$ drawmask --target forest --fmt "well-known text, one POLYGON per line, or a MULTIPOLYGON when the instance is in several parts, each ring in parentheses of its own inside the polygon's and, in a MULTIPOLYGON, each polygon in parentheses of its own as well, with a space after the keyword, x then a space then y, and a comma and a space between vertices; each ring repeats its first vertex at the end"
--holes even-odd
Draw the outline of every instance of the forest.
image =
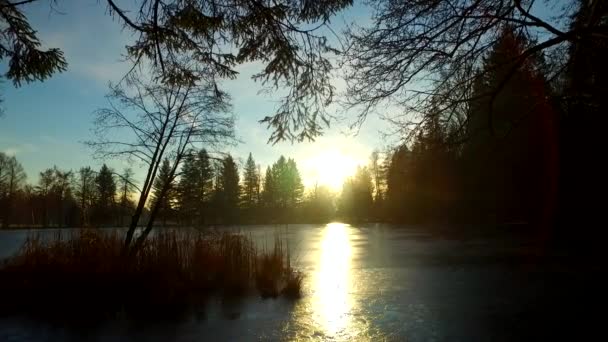
MULTIPOLYGON (((531 59, 512 76, 492 102, 476 94, 495 87, 510 69, 509 62, 530 43, 507 27, 485 58, 471 98, 465 113, 447 126, 440 115, 425 123, 409 142, 371 154, 369 165, 361 165, 353 176, 345 181, 341 192, 335 193, 323 185, 304 189, 295 159, 281 157, 264 171, 251 154, 240 168, 231 155, 212 157, 203 149, 187 154, 179 172, 172 176, 170 161, 164 160, 159 169, 148 205, 159 204, 158 219, 162 225, 203 225, 210 224, 326 222, 336 219, 361 222, 435 223, 527 223, 536 227, 553 224, 556 218, 568 219, 568 211, 558 212, 558 208, 581 206, 576 191, 585 191, 584 182, 589 181, 576 166, 588 163, 585 147, 598 137, 593 132, 594 126, 583 125, 583 118, 605 109, 605 100, 590 82, 601 82, 594 74, 600 71, 586 68, 590 60, 607 56, 605 48, 590 52, 572 47, 569 51, 571 69, 557 85, 550 84, 543 73, 544 59, 531 59), (589 98, 585 101, 572 101, 574 92, 585 92, 587 88, 589 98), (490 131, 486 119, 488 110, 492 111, 494 133, 490 131), (166 183, 169 190, 159 203, 159 193, 166 183)), ((37 185, 27 184, 24 169, 15 157, 2 154, 0 158, 0 194, 3 227, 16 226, 125 226, 135 206, 133 197, 138 188, 131 169, 118 173, 105 166, 97 171, 87 166, 75 171, 55 167, 42 171, 37 185)))
MULTIPOLYGON (((359 222, 525 224, 541 231, 550 229, 558 233, 569 226, 594 223, 602 209, 593 192, 605 184, 603 166, 598 165, 602 133, 597 118, 606 112, 606 69, 602 63, 608 55, 605 38, 607 8, 602 2, 578 1, 562 7, 564 26, 560 27, 531 14, 523 2, 488 1, 481 4, 459 3, 458 8, 436 3, 405 6, 379 3, 370 27, 350 27, 344 31, 346 45, 342 58, 347 86, 343 101, 347 108, 360 109, 359 122, 387 101, 403 108, 409 115, 388 117, 401 142, 373 153, 368 165, 361 165, 337 194, 322 185, 304 189, 295 160, 282 156, 264 170, 250 156, 242 166, 224 152, 212 157, 205 151, 234 140, 229 95, 218 88, 216 77, 200 77, 206 72, 223 77, 233 77, 235 72, 221 67, 222 63, 234 66, 248 59, 263 58, 255 54, 253 41, 244 45, 238 58, 217 55, 210 70, 191 65, 176 57, 169 38, 163 36, 158 53, 139 52, 151 37, 142 34, 141 44, 132 46, 132 53, 144 53, 154 62, 148 73, 130 74, 125 84, 111 85, 108 97, 118 104, 141 110, 134 122, 117 105, 96 111, 96 139, 89 143, 98 158, 131 157, 151 167, 143 184, 136 184, 132 170, 90 169, 64 170, 56 166, 40 172, 37 184, 27 184, 25 172, 15 156, 0 155, 0 202, 2 226, 104 226, 141 225, 140 215, 151 218, 147 222, 165 225, 194 225, 247 223, 326 222, 336 219, 359 222), (118 127, 137 137, 133 143, 103 140, 111 133, 122 134, 118 127), (162 105, 162 95, 181 106, 155 112, 148 101, 162 105), (418 32, 405 29, 427 19, 430 26, 418 32), (173 128, 157 128, 164 119, 175 119, 173 128), (418 90, 405 92, 406 85, 418 79, 418 90), (139 92, 139 97, 130 97, 128 88, 139 92), (467 16, 452 16, 462 8, 467 16), (198 120, 207 126, 187 125, 198 120), (198 113, 193 121, 186 112, 198 113)), ((278 75, 272 87, 289 86, 292 92, 274 115, 260 120, 272 130, 269 142, 306 140, 324 134, 318 120, 327 120, 327 112, 320 107, 332 99, 326 59, 287 53, 265 70, 266 77, 278 75), (298 60, 308 66, 300 84, 291 82, 290 73, 277 66, 298 60)), ((61 50, 50 51, 47 65, 32 63, 32 70, 21 70, 17 62, 6 76, 16 84, 44 79, 66 67, 61 50)), ((304 41, 304 51, 330 50, 325 39, 287 25, 285 38, 294 44, 259 46, 274 56, 275 48, 290 50, 301 36, 315 39, 304 41)), ((108 8, 133 32, 147 32, 145 26, 133 22, 111 1, 108 8)), ((167 22, 167 35, 173 30, 192 29, 187 23, 167 22)), ((348 1, 321 8, 331 14, 350 5, 348 1)), ((233 24, 231 34, 249 34, 233 24)))

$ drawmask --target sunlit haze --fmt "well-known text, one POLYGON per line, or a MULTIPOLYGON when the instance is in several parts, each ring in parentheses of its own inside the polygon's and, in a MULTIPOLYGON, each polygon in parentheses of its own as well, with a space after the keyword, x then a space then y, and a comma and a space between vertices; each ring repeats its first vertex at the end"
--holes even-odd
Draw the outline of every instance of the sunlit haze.
POLYGON ((304 173, 304 184, 309 187, 317 184, 321 186, 326 186, 335 191, 339 191, 345 179, 351 176, 355 173, 357 167, 366 165, 366 156, 357 155, 355 151, 344 148, 335 147, 327 150, 322 150, 306 159, 302 161, 304 173))

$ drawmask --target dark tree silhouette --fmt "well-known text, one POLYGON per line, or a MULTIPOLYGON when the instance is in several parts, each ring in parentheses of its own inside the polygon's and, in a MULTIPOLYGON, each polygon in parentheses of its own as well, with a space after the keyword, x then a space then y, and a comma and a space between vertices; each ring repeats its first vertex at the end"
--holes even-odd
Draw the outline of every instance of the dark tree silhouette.
POLYGON ((116 183, 114 177, 114 172, 110 168, 103 164, 95 179, 97 197, 94 211, 95 221, 100 224, 116 224, 116 183))
MULTIPOLYGON (((606 230, 597 225, 603 218, 604 209, 603 202, 597 200, 598 194, 605 193, 607 188, 605 163, 597 163, 598 157, 605 153, 605 130, 604 117, 608 110, 608 69, 606 62, 608 55, 608 44, 605 36, 595 35, 571 44, 566 54, 568 62, 566 73, 556 90, 560 112, 559 125, 559 186, 557 215, 555 222, 563 241, 572 244, 574 239, 585 240, 580 246, 589 246, 593 242, 599 251, 604 248, 602 244, 607 236, 606 230), (590 240, 587 235, 572 237, 571 227, 597 227, 590 240)), ((604 32, 608 32, 608 3, 604 1, 578 0, 578 9, 570 25, 572 30, 584 30, 589 27, 600 27, 604 32)))
POLYGON ((402 145, 392 153, 386 175, 387 190, 386 197, 387 216, 392 220, 403 221, 409 213, 404 208, 411 207, 412 201, 412 188, 414 185, 411 178, 412 155, 406 145, 402 145))
MULTIPOLYGON (((606 29, 599 20, 590 20, 583 25, 567 27, 565 23, 577 9, 577 2, 566 3, 560 8, 556 3, 553 8, 561 22, 550 22, 543 20, 535 11, 542 7, 539 1, 506 0, 454 1, 375 1, 373 23, 369 28, 353 28, 347 31, 349 43, 345 54, 348 106, 358 107, 360 111, 359 121, 363 120, 368 113, 382 103, 394 103, 403 110, 403 114, 389 117, 398 126, 406 138, 413 139, 417 130, 437 116, 444 127, 463 120, 458 117, 473 99, 484 97, 491 103, 518 70, 527 68, 531 61, 543 55, 552 56, 551 63, 544 65, 543 72, 548 80, 557 79, 565 70, 563 55, 569 44, 595 39, 605 41, 608 36, 606 29), (472 94, 483 60, 496 43, 501 39, 502 33, 507 27, 515 36, 527 38, 529 42, 501 66, 507 67, 503 79, 481 93, 472 94)), ((594 2, 594 6, 589 6, 590 16, 597 17, 603 7, 594 2)), ((486 125, 492 132, 494 128, 489 109, 486 113, 486 125)), ((492 69, 484 68, 482 73, 491 73, 492 69)), ((544 6, 552 6, 548 1, 544 6)))
POLYGON ((489 212, 500 221, 522 221, 527 222, 540 219, 534 216, 542 210, 538 206, 542 203, 549 203, 551 197, 555 196, 551 189, 556 186, 557 154, 556 146, 557 136, 557 115, 548 99, 549 87, 539 67, 540 62, 530 58, 513 73, 510 62, 524 50, 528 44, 525 37, 515 35, 513 31, 507 29, 502 34, 486 58, 472 95, 478 99, 471 102, 466 129, 469 139, 463 146, 462 155, 467 178, 465 184, 473 198, 474 206, 483 212, 489 212), (502 91, 491 100, 477 95, 495 87, 502 83, 502 91), (493 129, 488 129, 488 118, 491 119, 493 129))
POLYGON ((41 49, 41 42, 38 37, 36 30, 32 28, 22 10, 20 6, 34 1, 18 1, 0 0, 0 25, 3 27, 0 31, 0 61, 8 58, 8 70, 4 76, 8 79, 12 81, 15 86, 20 86, 23 82, 42 81, 46 79, 56 72, 66 71, 67 65, 63 52, 56 48, 51 48, 47 50, 41 49))
POLYGON ((221 78, 232 78, 237 75, 236 66, 244 62, 261 61, 265 64, 262 69, 254 78, 270 88, 285 89, 286 93, 276 113, 265 117, 262 121, 274 129, 269 141, 274 142, 285 139, 299 140, 312 139, 322 133, 323 125, 328 123, 330 117, 324 107, 332 101, 334 89, 330 82, 331 63, 323 54, 335 51, 329 46, 326 38, 319 34, 319 29, 327 24, 333 14, 352 4, 352 0, 302 1, 197 0, 192 1, 158 0, 140 0, 136 6, 138 10, 133 13, 123 10, 113 0, 107 0, 110 13, 123 23, 126 29, 136 34, 135 42, 127 47, 127 52, 135 66, 148 60, 162 80, 169 82, 197 82, 201 80, 212 82, 214 87, 219 87, 217 80, 221 78))
POLYGON ((7 228, 12 218, 12 214, 18 192, 23 187, 26 175, 22 166, 17 160, 15 156, 8 157, 4 153, 0 153, 0 202, 2 205, 2 212, 0 213, 2 218, 2 227, 7 228))
POLYGON ((199 216, 198 223, 204 225, 211 213, 210 209, 213 192, 214 186, 213 188, 214 171, 211 164, 208 152, 204 148, 198 152, 197 161, 199 175, 198 196, 198 214, 199 216))
POLYGON ((387 200, 388 218, 392 220, 414 222, 490 222, 494 223, 517 222, 542 223, 555 194, 556 180, 554 176, 557 165, 555 144, 556 134, 555 114, 548 98, 548 87, 539 66, 540 62, 530 59, 514 72, 510 68, 513 58, 526 48, 527 40, 507 27, 485 56, 482 68, 477 74, 471 100, 466 107, 466 120, 462 125, 445 125, 440 116, 433 113, 419 128, 409 144, 401 146, 393 153, 387 175, 387 200), (500 93, 492 99, 479 95, 503 82, 508 77, 500 93), (492 117, 493 129, 488 128, 487 117, 492 117), (467 137, 458 144, 452 143, 463 135, 467 137))
POLYGON ((42 213, 42 219, 41 221, 43 226, 57 225, 62 228, 70 219, 70 212, 74 206, 74 202, 72 194, 73 174, 71 170, 64 171, 55 166, 40 173, 39 180, 39 184, 35 189, 41 201, 42 213))
POLYGON ((213 171, 211 167, 207 150, 203 149, 192 153, 185 158, 180 175, 177 197, 177 204, 179 208, 180 218, 185 224, 197 224, 201 225, 205 223, 207 214, 209 214, 209 209, 213 187, 213 171))
POLYGON ((233 158, 229 155, 222 159, 220 171, 218 177, 218 183, 216 186, 216 195, 217 203, 220 215, 224 222, 232 223, 238 221, 238 212, 241 190, 239 182, 240 180, 238 168, 233 158))
MULTIPOLYGON (((237 65, 260 60, 263 64, 259 73, 252 76, 268 89, 280 89, 286 91, 276 112, 270 113, 261 120, 274 130, 269 140, 273 142, 286 139, 295 140, 313 139, 321 134, 331 118, 325 107, 333 100, 334 89, 330 81, 331 64, 326 54, 336 54, 321 30, 328 25, 331 16, 352 4, 352 0, 328 0, 322 1, 294 0, 266 1, 234 0, 137 0, 128 8, 122 8, 113 0, 106 0, 107 12, 120 23, 134 38, 132 43, 126 46, 126 55, 132 66, 127 76, 139 73, 144 65, 144 74, 152 73, 157 81, 165 84, 209 82, 216 89, 220 89, 220 79, 237 77, 237 65)), ((8 77, 18 84, 23 80, 44 79, 54 72, 65 70, 66 63, 59 49, 38 50, 40 43, 21 10, 24 5, 41 0, 12 1, 2 0, 0 4, 0 18, 8 27, 0 36, 0 57, 10 57, 8 77)))
POLYGON ((130 168, 125 168, 122 173, 118 177, 118 191, 120 195, 119 204, 119 225, 122 226, 124 225, 124 218, 134 211, 135 208, 131 199, 131 195, 138 190, 134 176, 134 171, 130 168))
MULTIPOLYGON (((211 84, 202 85, 177 83, 168 84, 144 83, 141 79, 133 78, 129 80, 129 90, 119 86, 111 86, 110 107, 96 112, 96 140, 88 143, 95 151, 98 156, 106 158, 121 157, 138 161, 147 166, 147 174, 142 186, 138 204, 132 218, 125 241, 125 250, 130 249, 134 232, 139 222, 162 161, 166 158, 170 159, 171 167, 170 178, 174 178, 183 158, 189 154, 195 145, 202 145, 214 147, 231 141, 233 137, 233 116, 228 114, 227 95, 221 92, 211 84)), ((131 251, 136 252, 151 230, 159 207, 153 206, 145 229, 131 251)), ((157 194, 161 197, 168 189, 157 194)))
POLYGON ((176 191, 175 176, 172 170, 172 166, 169 159, 165 158, 162 163, 152 187, 152 195, 150 207, 153 208, 157 208, 157 216, 161 219, 164 226, 167 226, 167 221, 173 218, 175 213, 176 191))
POLYGON ((97 196, 97 188, 95 172, 89 167, 81 167, 78 172, 78 177, 76 181, 74 195, 80 207, 80 225, 83 227, 87 227, 91 222, 91 212, 94 207, 97 196))
POLYGON ((53 169, 48 169, 40 172, 38 186, 36 186, 36 191, 40 198, 42 202, 42 219, 41 221, 43 226, 48 226, 49 222, 49 216, 50 196, 52 192, 54 180, 54 174, 53 169))
POLYGON ((73 182, 72 178, 74 173, 70 170, 63 171, 54 166, 53 173, 54 171, 54 176, 53 193, 55 194, 57 202, 57 220, 59 227, 63 227, 66 223, 68 215, 68 211, 72 201, 72 190, 71 185, 73 182))
POLYGON ((181 169, 179 183, 177 186, 177 192, 176 197, 180 221, 187 224, 192 224, 200 207, 199 200, 201 184, 199 167, 197 157, 195 154, 191 153, 184 158, 184 161, 181 169))

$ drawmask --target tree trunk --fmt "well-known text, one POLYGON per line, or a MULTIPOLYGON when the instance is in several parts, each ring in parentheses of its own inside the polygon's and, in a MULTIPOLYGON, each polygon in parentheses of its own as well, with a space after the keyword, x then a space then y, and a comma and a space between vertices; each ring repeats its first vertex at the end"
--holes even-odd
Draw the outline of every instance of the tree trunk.
POLYGON ((159 197, 159 201, 156 203, 152 209, 147 225, 145 229, 142 233, 137 239, 130 251, 130 254, 133 255, 140 249, 143 243, 151 231, 153 227, 154 222, 160 206, 158 204, 166 194, 169 185, 165 185, 159 197))
POLYGON ((132 241, 133 237, 135 231, 144 207, 145 199, 143 199, 143 193, 139 201, 138 206, 133 216, 132 215, 131 223, 127 232, 123 248, 123 254, 125 254, 128 250, 132 241))
MULTIPOLYGON (((130 252, 131 255, 135 254, 142 247, 143 243, 153 228, 153 224, 160 208, 160 205, 167 194, 170 187, 171 181, 167 181, 163 186, 162 190, 151 212, 146 228, 142 233, 137 239, 133 247, 130 252)), ((181 157, 179 154, 171 170, 169 179, 173 181, 177 167, 181 161, 181 157)))

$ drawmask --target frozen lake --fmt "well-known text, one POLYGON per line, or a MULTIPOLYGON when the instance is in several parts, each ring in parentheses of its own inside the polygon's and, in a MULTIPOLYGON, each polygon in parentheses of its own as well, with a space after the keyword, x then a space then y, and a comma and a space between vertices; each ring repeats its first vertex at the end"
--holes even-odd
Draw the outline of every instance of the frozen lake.
MULTIPOLYGON (((431 234, 420 228, 382 225, 351 225, 335 223, 326 225, 252 226, 228 228, 248 234, 260 245, 270 247, 277 231, 288 241, 293 263, 306 274, 303 298, 294 302, 283 299, 248 298, 229 302, 218 300, 209 304, 204 313, 180 322, 145 324, 120 321, 103 322, 93 327, 74 328, 18 317, 0 317, 0 341, 132 341, 192 341, 205 339, 219 341, 296 340, 341 341, 482 341, 543 340, 570 336, 580 338, 599 330, 601 317, 593 313, 595 308, 603 308, 598 293, 603 293, 599 272, 579 269, 571 264, 567 256, 547 252, 543 245, 520 237, 449 239, 431 234)), ((0 231, 0 258, 8 256, 16 251, 27 235, 28 231, 0 231)), ((41 234, 53 234, 54 230, 45 230, 41 234)))

